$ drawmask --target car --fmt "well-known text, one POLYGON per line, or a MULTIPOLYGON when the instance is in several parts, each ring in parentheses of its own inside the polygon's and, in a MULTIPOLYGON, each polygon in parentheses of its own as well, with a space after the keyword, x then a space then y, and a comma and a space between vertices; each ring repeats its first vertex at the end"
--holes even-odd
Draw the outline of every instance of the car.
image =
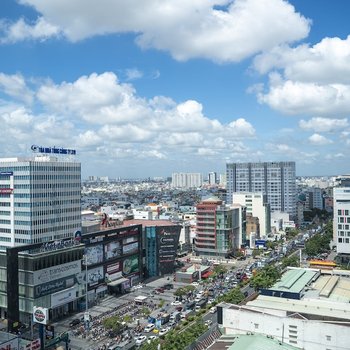
POLYGON ((142 335, 137 338, 136 339, 136 345, 139 346, 143 344, 147 339, 148 338, 144 335, 142 335))
POLYGON ((152 335, 148 337, 147 342, 150 344, 152 341, 157 339, 157 336, 152 335))
POLYGON ((179 301, 174 301, 170 303, 172 304, 170 305, 175 306, 179 306, 183 304, 179 301))
POLYGON ((164 335, 168 333, 170 329, 167 327, 165 328, 163 328, 159 330, 159 335, 161 335, 159 336, 164 335))
POLYGON ((209 327, 211 326, 212 322, 213 321, 209 319, 205 321, 204 324, 209 327))
POLYGON ((179 305, 180 306, 176 306, 175 309, 180 312, 181 311, 183 310, 183 306, 179 305))
POLYGON ((155 290, 156 295, 157 294, 162 293, 164 293, 164 288, 158 288, 156 289, 155 290))
POLYGON ((199 283, 195 281, 190 284, 194 286, 199 286, 199 283))
POLYGON ((210 308, 209 312, 213 314, 216 313, 217 309, 217 308, 218 307, 214 306, 210 308))
POLYGON ((73 319, 69 324, 70 327, 73 327, 80 324, 81 322, 81 320, 79 319, 73 319))
POLYGON ((155 329, 155 325, 151 323, 150 324, 146 324, 148 325, 144 328, 144 332, 148 333, 149 332, 153 331, 155 329))

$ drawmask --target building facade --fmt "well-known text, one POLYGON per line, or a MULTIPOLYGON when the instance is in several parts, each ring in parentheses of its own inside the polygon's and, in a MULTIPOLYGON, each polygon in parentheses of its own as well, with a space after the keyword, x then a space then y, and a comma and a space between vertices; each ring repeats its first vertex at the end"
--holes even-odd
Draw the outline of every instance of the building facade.
POLYGON ((196 230, 195 245, 195 250, 198 255, 205 256, 224 257, 237 249, 241 248, 243 236, 243 226, 245 211, 243 211, 243 207, 239 205, 235 206, 224 205, 222 201, 217 198, 210 198, 200 202, 197 206, 196 230))
POLYGON ((13 247, 19 245, 51 241, 74 237, 75 232, 81 230, 81 164, 75 161, 49 156, 37 156, 32 158, 12 158, 0 159, 0 248, 13 247))
POLYGON ((202 174, 198 173, 173 173, 172 176, 172 187, 175 188, 183 188, 188 189, 192 188, 201 187, 203 183, 203 178, 202 174))
POLYGON ((295 162, 260 162, 258 163, 227 163, 226 168, 227 198, 227 203, 233 203, 233 197, 235 192, 261 192, 267 196, 267 202, 269 203, 271 211, 281 211, 286 212, 293 216, 296 216, 296 185, 295 162))
POLYGON ((246 207, 246 211, 247 217, 249 216, 258 218, 259 228, 259 235, 256 237, 264 236, 268 235, 271 231, 271 222, 270 207, 267 201, 267 196, 260 193, 243 192, 241 193, 233 193, 233 203, 237 203, 242 205, 246 207))
POLYGON ((342 255, 342 254, 350 256, 350 186, 348 187, 337 187, 333 189, 334 199, 334 209, 333 214, 334 218, 333 222, 334 230, 334 239, 336 243, 337 247, 337 251, 338 255, 342 255))

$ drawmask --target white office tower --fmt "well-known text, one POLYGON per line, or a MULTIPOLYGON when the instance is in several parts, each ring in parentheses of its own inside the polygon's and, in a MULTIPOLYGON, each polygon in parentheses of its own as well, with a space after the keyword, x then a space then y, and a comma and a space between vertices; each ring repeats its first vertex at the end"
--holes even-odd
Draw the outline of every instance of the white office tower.
POLYGON ((236 203, 246 207, 246 214, 250 214, 253 217, 257 217, 259 220, 260 233, 260 237, 268 235, 271 231, 271 221, 270 208, 267 202, 266 196, 261 193, 241 192, 243 193, 233 193, 233 204, 236 203))
POLYGON ((215 172, 210 172, 208 176, 208 181, 209 185, 215 185, 217 182, 217 173, 215 172))
POLYGON ((62 160, 58 157, 46 156, 38 156, 31 158, 14 158, 0 159, 0 249, 26 244, 37 243, 73 237, 76 231, 81 230, 81 164, 71 160, 62 160))
POLYGON ((203 178, 202 174, 198 173, 173 173, 172 176, 172 187, 175 188, 183 188, 187 189, 192 188, 201 187, 203 183, 203 178))
POLYGON ((334 239, 336 240, 337 248, 337 254, 350 254, 350 187, 333 187, 334 207, 334 239))
POLYGON ((267 201, 270 206, 271 212, 276 211, 286 212, 293 216, 296 216, 296 185, 295 162, 260 162, 256 163, 227 163, 226 168, 227 196, 227 203, 232 203, 234 192, 261 192, 267 196, 267 201))

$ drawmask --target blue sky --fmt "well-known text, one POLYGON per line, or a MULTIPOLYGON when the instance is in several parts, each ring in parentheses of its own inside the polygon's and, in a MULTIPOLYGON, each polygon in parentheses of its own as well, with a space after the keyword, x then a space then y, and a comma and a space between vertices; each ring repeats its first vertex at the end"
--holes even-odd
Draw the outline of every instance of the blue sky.
POLYGON ((22 0, 18 1, 2 0, 0 6, 0 119, 2 123, 0 157, 30 156, 30 145, 66 147, 76 149, 83 168, 83 176, 137 177, 170 176, 172 172, 201 172, 205 175, 210 171, 224 172, 226 162, 295 160, 297 165, 297 175, 333 175, 349 173, 350 49, 348 18, 350 2, 346 0, 191 0, 98 0, 22 0))

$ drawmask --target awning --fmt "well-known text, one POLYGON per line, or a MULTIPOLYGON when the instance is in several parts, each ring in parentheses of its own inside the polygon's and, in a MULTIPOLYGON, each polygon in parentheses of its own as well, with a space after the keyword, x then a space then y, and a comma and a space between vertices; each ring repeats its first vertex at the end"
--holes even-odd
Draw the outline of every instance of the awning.
POLYGON ((203 278, 207 278, 214 273, 211 271, 206 271, 208 272, 204 272, 201 276, 203 278))
POLYGON ((125 278, 121 278, 116 280, 115 280, 107 283, 107 285, 112 287, 115 286, 122 284, 124 282, 129 281, 129 279, 125 278))

